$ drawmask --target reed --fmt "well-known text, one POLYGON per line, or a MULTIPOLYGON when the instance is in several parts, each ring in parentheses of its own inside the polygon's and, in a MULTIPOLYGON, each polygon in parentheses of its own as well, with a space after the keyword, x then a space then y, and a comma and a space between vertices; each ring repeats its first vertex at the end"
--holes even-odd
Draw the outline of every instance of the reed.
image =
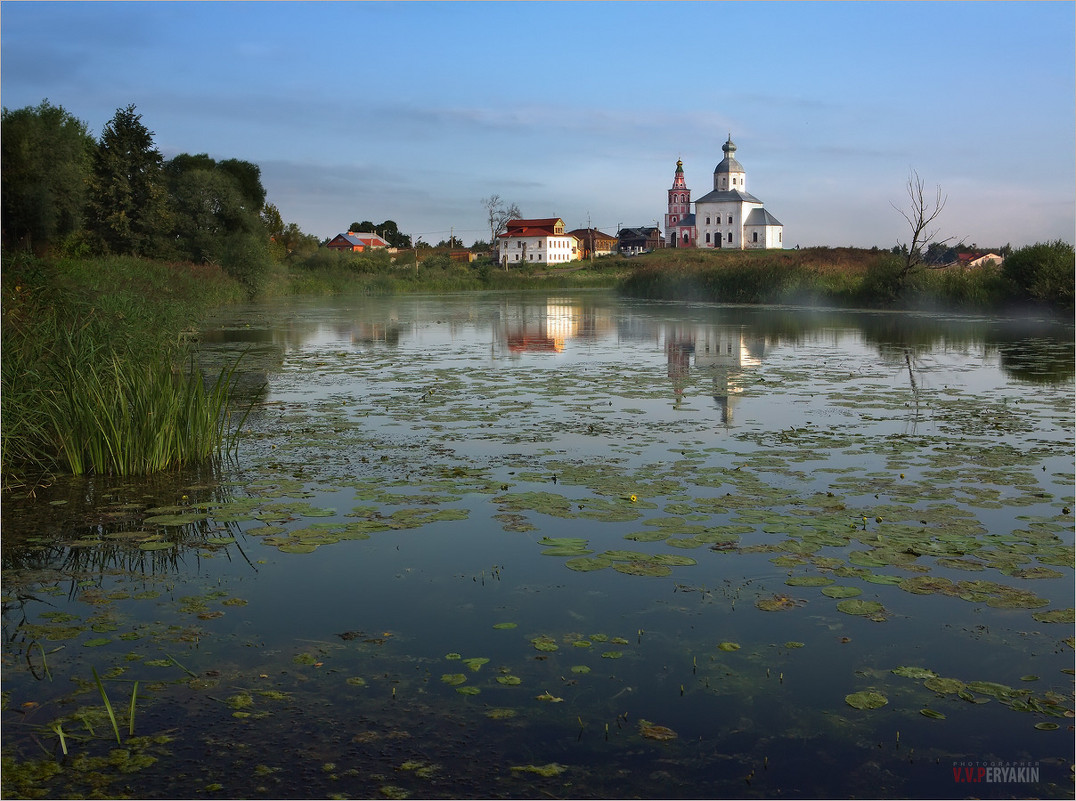
POLYGON ((121 737, 119 731, 117 721, 111 704, 102 682, 95 668, 91 668, 96 684, 98 688, 115 734, 117 744, 122 745, 121 737))
POLYGON ((238 362, 205 379, 195 366, 186 338, 202 309, 228 296, 224 286, 197 268, 122 259, 64 263, 35 260, 4 261, 3 354, 0 370, 3 396, 0 444, 5 474, 57 471, 74 473, 143 474, 182 467, 220 457, 236 447, 232 394, 238 362))

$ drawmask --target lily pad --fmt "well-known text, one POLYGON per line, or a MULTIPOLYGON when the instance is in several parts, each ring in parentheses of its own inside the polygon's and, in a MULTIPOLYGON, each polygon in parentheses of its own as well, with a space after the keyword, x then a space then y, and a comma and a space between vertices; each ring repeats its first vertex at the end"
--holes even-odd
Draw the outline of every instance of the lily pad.
POLYGON ((845 700, 848 705, 854 708, 864 710, 879 708, 888 704, 888 700, 886 696, 881 693, 874 691, 862 691, 846 695, 845 700))
POLYGON ((639 724, 639 731, 642 736, 646 738, 661 741, 667 741, 675 739, 678 737, 677 733, 669 727, 658 725, 644 719, 640 719, 639 724))
POLYGON ((849 599, 841 601, 837 605, 838 611, 852 615, 873 617, 878 615, 884 611, 884 606, 879 602, 854 599, 849 599))
POLYGON ((926 717, 934 719, 944 719, 947 717, 942 713, 937 711, 929 708, 924 708, 920 710, 920 714, 926 717))
POLYGON ((1032 618, 1043 623, 1060 623, 1071 624, 1076 623, 1076 611, 1071 607, 1066 609, 1050 610, 1032 613, 1032 618))
POLYGON ((955 679, 935 676, 924 680, 924 686, 933 691, 940 694, 957 693, 966 688, 965 682, 955 679))
POLYGON ((927 679, 936 677, 938 675, 933 671, 925 668, 910 666, 901 666, 890 671, 894 674, 908 678, 919 679, 927 679))
POLYGON ((532 639, 531 642, 535 649, 540 651, 549 652, 558 651, 558 646, 555 640, 545 635, 540 636, 532 639))
POLYGON ((734 642, 725 641, 718 644, 718 649, 723 651, 730 652, 738 650, 742 647, 739 644, 734 642))
POLYGON ((835 583, 832 578, 821 576, 794 576, 786 579, 785 584, 790 586, 809 587, 822 587, 835 583))
POLYGON ((462 673, 446 674, 448 673, 442 675, 441 680, 442 682, 451 686, 463 685, 467 680, 466 676, 462 673))
POLYGON ((850 598, 855 597, 861 594, 862 590, 858 587, 846 586, 831 586, 825 587, 821 590, 822 594, 832 598, 850 598))

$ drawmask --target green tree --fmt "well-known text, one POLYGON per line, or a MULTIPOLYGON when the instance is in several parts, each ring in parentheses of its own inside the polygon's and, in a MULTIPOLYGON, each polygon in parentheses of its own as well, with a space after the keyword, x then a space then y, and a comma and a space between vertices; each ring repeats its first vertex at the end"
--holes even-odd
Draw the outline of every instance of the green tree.
POLYGON ((1067 310, 1073 310, 1076 260, 1073 245, 1060 240, 1048 243, 1038 243, 1015 250, 1005 259, 1002 269, 1002 276, 1009 281, 1019 299, 1054 305, 1067 310))
POLYGON ((88 226, 108 250, 114 253, 140 255, 157 255, 161 250, 167 225, 166 194, 161 155, 154 145, 152 132, 145 127, 133 104, 119 110, 105 127, 95 152, 90 189, 88 226))
POLYGON ((195 262, 220 264, 225 271, 243 281, 251 291, 255 291, 268 267, 270 258, 268 230, 260 213, 264 207, 265 191, 260 182, 260 169, 250 163, 233 160, 217 162, 205 154, 179 154, 164 166, 171 209, 171 242, 178 256, 195 262))
POLYGON ((81 227, 95 142, 86 124, 74 117, 60 106, 52 106, 46 98, 37 106, 11 111, 4 107, 0 124, 0 158, 3 168, 0 178, 0 197, 4 243, 10 245, 18 243, 27 248, 42 247, 77 231, 81 227))

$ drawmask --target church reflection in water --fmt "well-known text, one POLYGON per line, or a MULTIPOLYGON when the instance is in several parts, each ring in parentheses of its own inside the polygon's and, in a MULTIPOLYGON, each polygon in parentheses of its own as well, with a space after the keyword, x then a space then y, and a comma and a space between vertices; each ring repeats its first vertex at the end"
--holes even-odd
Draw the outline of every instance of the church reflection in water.
POLYGON ((750 328, 740 325, 715 325, 671 323, 630 316, 615 318, 606 307, 590 306, 566 299, 550 298, 543 304, 524 301, 502 303, 499 310, 499 325, 495 326, 494 337, 500 353, 517 358, 526 353, 563 354, 572 340, 593 342, 614 340, 624 348, 633 342, 663 344, 668 374, 676 404, 681 403, 693 380, 708 376, 712 381, 712 395, 724 426, 732 423, 734 399, 742 392, 751 370, 760 366, 766 349, 764 336, 750 334, 750 328))
POLYGON ((742 326, 670 326, 665 329, 664 334, 668 371, 677 404, 681 401, 693 367, 712 377, 714 399, 719 410, 722 424, 729 425, 733 420, 733 398, 742 393, 747 373, 760 365, 765 351, 765 340, 760 337, 746 337, 742 326))

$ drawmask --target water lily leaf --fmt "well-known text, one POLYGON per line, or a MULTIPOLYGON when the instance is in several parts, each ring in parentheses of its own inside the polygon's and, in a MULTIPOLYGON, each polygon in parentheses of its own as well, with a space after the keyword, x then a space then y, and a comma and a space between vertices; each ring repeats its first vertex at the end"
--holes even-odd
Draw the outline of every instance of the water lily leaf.
POLYGON ((675 739, 678 737, 677 733, 670 728, 664 726, 658 725, 644 719, 640 719, 638 724, 640 733, 645 738, 661 741, 667 741, 675 739))
POLYGON ((809 587, 822 587, 835 583, 832 578, 821 576, 794 576, 786 579, 785 584, 790 586, 809 587))
POLYGON ((99 647, 107 644, 111 642, 111 639, 107 638, 94 638, 92 639, 86 640, 83 644, 84 647, 99 647))
POLYGON ((517 623, 513 622, 502 622, 493 625, 493 628, 499 630, 514 629, 517 627, 517 623))
POLYGON ((1035 724, 1034 728, 1039 730, 1048 731, 1056 730, 1060 727, 1057 723, 1046 721, 1048 722, 1042 722, 1035 724))
POLYGON ((462 686, 456 688, 456 692, 460 694, 467 695, 478 695, 481 691, 478 687, 468 686, 462 686))
POLYGON ((927 679, 936 677, 938 675, 931 670, 925 668, 910 666, 901 666, 890 671, 897 675, 909 678, 918 679, 927 679))
POLYGON ((1033 619, 1045 623, 1062 623, 1071 624, 1076 623, 1076 611, 1071 607, 1066 609, 1050 610, 1032 613, 1033 619))
POLYGON ((738 650, 742 647, 738 643, 725 641, 718 644, 718 649, 724 651, 729 652, 738 650))
POLYGON ((509 708, 491 708, 485 713, 488 718, 495 720, 501 720, 516 717, 518 713, 516 710, 509 708))
POLYGON ((519 677, 511 675, 506 675, 502 676, 498 676, 496 680, 499 683, 506 686, 513 686, 521 684, 522 681, 519 677))
POLYGON ((806 645, 802 642, 796 641, 787 641, 784 645, 785 648, 790 649, 796 649, 804 647, 806 645))
POLYGON ((461 685, 467 681, 466 677, 463 673, 446 674, 448 673, 442 675, 441 680, 442 682, 451 686, 461 685))
POLYGON ((613 659, 620 659, 624 654, 620 651, 606 651, 601 654, 602 658, 613 659))
POLYGON ((361 677, 349 677, 346 681, 347 685, 362 687, 367 686, 367 683, 365 679, 361 677))
POLYGON ((542 635, 531 640, 531 642, 535 649, 540 651, 551 652, 558 650, 558 646, 556 641, 546 635, 542 635))
POLYGON ((481 667, 489 662, 489 658, 480 658, 470 658, 462 660, 473 672, 477 672, 481 667))
POLYGON ((147 551, 163 550, 176 547, 176 543, 160 541, 152 541, 150 542, 144 542, 138 545, 140 550, 147 551))
POLYGON ((591 667, 584 665, 575 665, 570 668, 571 672, 579 674, 586 674, 591 672, 591 667))
POLYGON ((581 556, 569 560, 565 562, 565 566, 572 570, 580 572, 589 572, 603 569, 611 565, 612 561, 601 556, 593 557, 581 556))
POLYGON ((837 605, 837 610, 847 614, 861 616, 874 616, 878 615, 884 611, 884 606, 879 602, 854 599, 849 599, 841 601, 837 605))
POLYGON ((542 766, 529 765, 521 766, 512 766, 511 771, 519 773, 534 773, 544 777, 550 777, 561 774, 567 770, 566 767, 557 763, 550 763, 542 766))
POLYGON ((944 714, 932 709, 928 708, 924 708, 920 710, 920 714, 929 718, 936 719, 945 719, 946 717, 944 714))
POLYGON ((924 682, 924 686, 939 694, 957 693, 966 688, 965 682, 955 679, 936 676, 928 678, 924 682))
POLYGON ((858 709, 874 709, 879 708, 888 704, 888 699, 884 694, 874 691, 862 691, 846 695, 845 700, 848 705, 858 709))
POLYGON ((564 699, 560 697, 557 697, 546 691, 536 697, 537 700, 549 702, 554 703, 563 702, 564 699))
POLYGON ((671 567, 651 560, 625 563, 614 563, 612 568, 618 572, 630 575, 660 577, 670 575, 672 571, 671 567))
POLYGON ((821 590, 822 594, 832 598, 851 598, 860 595, 862 592, 861 588, 849 586, 830 586, 825 587, 821 590))

